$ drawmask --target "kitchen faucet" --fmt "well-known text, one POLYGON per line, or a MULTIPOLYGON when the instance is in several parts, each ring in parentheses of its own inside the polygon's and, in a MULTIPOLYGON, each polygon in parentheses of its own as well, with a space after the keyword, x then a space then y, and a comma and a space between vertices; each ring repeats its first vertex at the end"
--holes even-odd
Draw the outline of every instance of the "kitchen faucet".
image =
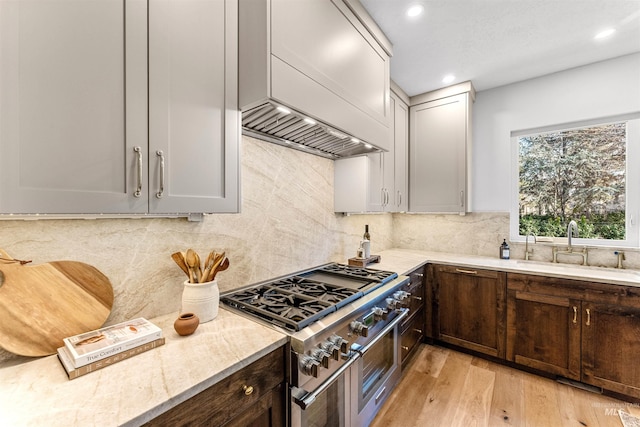
POLYGON ((537 241, 537 239, 535 235, 529 233, 526 235, 525 244, 525 260, 529 260, 529 257, 532 252, 533 254, 533 249, 529 250, 528 243, 529 236, 531 236, 533 239, 534 245, 537 241))
POLYGON ((572 219, 567 226, 567 233, 568 245, 567 249, 563 251, 559 251, 558 247, 554 246, 552 250, 553 256, 553 262, 558 263, 557 254, 576 255, 581 256, 583 259, 582 265, 588 265, 588 250, 586 245, 581 253, 573 252, 572 241, 572 237, 578 237, 578 228, 577 223, 572 219))
POLYGON ((567 229, 568 247, 568 251, 571 252, 572 250, 572 237, 574 231, 575 233, 575 237, 578 237, 578 228, 577 223, 573 220, 571 220, 568 225, 567 229))

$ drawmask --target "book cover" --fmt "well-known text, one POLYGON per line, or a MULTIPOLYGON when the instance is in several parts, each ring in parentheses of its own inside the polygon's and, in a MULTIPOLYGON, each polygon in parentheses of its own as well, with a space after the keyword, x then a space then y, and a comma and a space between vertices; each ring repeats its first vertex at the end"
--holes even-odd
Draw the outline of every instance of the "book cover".
POLYGON ((162 330, 144 318, 139 318, 74 336, 65 338, 63 340, 75 367, 78 368, 87 364, 98 361, 157 339, 162 338, 162 330))
POLYGON ((139 354, 160 346, 165 344, 165 338, 160 338, 152 341, 122 352, 115 354, 104 359, 99 360, 80 367, 78 368, 74 367, 72 359, 67 348, 65 347, 61 347, 57 349, 58 357, 70 380, 100 369, 139 354))

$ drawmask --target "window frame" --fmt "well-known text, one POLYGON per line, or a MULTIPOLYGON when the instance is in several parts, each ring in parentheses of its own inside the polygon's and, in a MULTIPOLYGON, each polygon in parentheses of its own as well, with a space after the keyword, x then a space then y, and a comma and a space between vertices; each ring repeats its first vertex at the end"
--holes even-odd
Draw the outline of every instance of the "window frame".
MULTIPOLYGON (((572 238, 573 246, 636 248, 640 248, 640 228, 638 224, 640 220, 640 112, 631 113, 547 126, 511 131, 510 139, 511 157, 510 242, 524 242, 527 236, 519 234, 519 183, 520 179, 519 162, 519 145, 518 138, 524 136, 602 125, 626 121, 627 125, 625 188, 626 211, 625 232, 625 240, 590 239, 577 237, 572 238)), ((566 244, 567 238, 561 237, 535 236, 539 237, 547 237, 547 241, 557 244, 566 244)))

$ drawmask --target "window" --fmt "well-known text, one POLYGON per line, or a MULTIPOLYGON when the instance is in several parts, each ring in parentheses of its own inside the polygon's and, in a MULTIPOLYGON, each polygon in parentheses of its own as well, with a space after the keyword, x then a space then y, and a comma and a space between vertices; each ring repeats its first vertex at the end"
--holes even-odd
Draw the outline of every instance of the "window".
POLYGON ((640 203, 640 114, 630 115, 552 127, 512 132, 512 141, 514 145, 514 168, 515 195, 511 215, 511 239, 517 241, 529 235, 563 238, 567 236, 567 228, 570 221, 576 221, 579 230, 577 244, 608 246, 638 246, 637 208, 640 203))

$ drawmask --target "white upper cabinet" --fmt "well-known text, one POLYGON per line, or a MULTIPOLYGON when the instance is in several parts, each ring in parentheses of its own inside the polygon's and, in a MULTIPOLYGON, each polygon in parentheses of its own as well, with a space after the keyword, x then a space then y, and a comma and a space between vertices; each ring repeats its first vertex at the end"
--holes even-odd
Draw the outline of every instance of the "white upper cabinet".
POLYGON ((389 195, 388 211, 397 212, 404 212, 408 210, 409 190, 408 190, 409 158, 409 108, 407 104, 409 99, 397 85, 391 93, 391 103, 393 115, 393 163, 394 165, 392 178, 385 172, 385 180, 389 195))
POLYGON ((471 108, 475 95, 472 84, 469 82, 411 98, 410 117, 410 151, 409 208, 410 212, 452 213, 464 214, 471 211, 470 201, 471 197, 470 172, 471 154, 471 108))
POLYGON ((150 184, 149 209, 151 213, 192 212, 239 212, 239 194, 238 181, 239 167, 238 152, 240 125, 240 114, 237 107, 237 0, 150 0, 149 5, 149 129, 150 184))
POLYGON ((385 150, 390 150, 389 65, 390 45, 356 0, 240 0, 240 106, 244 110, 258 106, 270 100, 283 104, 316 120, 323 122, 385 150))
POLYGON ((399 212, 407 210, 408 156, 408 107, 403 99, 404 93, 397 87, 398 95, 391 91, 392 130, 391 134, 390 151, 370 154, 351 158, 339 159, 334 162, 334 178, 335 184, 334 211, 350 213, 359 212, 399 212))
POLYGON ((150 214, 237 211, 239 115, 237 109, 235 72, 225 73, 225 63, 234 68, 237 27, 233 0, 177 1, 142 0, 108 1, 61 0, 55 1, 0 2, 0 214, 150 214))

